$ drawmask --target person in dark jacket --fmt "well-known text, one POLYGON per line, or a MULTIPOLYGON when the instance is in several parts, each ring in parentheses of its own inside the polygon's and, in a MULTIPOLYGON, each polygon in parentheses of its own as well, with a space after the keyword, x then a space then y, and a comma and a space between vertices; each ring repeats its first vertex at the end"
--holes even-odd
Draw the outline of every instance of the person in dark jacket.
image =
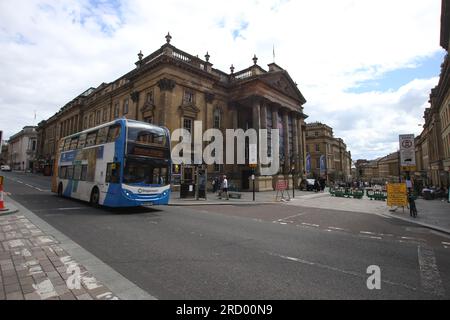
POLYGON ((415 202, 413 193, 410 191, 408 194, 408 199, 410 211, 410 215, 411 217, 416 218, 417 216, 417 210, 415 202))
POLYGON ((315 178, 314 185, 315 192, 319 192, 320 190, 320 185, 318 180, 316 179, 315 178))

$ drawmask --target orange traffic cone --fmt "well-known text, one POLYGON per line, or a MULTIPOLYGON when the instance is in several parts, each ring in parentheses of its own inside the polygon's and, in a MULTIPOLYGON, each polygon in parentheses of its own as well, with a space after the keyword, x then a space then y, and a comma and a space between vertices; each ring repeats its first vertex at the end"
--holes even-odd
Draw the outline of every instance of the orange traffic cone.
POLYGON ((7 208, 6 209, 4 205, 3 194, 3 185, 4 184, 0 183, 0 211, 4 211, 8 209, 7 208))

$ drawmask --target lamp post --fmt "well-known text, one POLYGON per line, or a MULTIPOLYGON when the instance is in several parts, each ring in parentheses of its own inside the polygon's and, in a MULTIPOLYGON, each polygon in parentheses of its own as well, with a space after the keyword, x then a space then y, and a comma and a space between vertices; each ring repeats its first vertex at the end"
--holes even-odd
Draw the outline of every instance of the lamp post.
POLYGON ((297 154, 293 154, 291 157, 291 172, 293 185, 292 188, 293 194, 293 198, 295 198, 295 183, 296 165, 296 161, 298 160, 299 156, 297 154))

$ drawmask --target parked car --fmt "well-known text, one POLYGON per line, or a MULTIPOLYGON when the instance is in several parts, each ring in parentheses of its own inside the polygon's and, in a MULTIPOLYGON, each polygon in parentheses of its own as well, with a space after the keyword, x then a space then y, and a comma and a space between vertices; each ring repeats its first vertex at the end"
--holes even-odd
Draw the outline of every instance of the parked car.
POLYGON ((315 179, 306 179, 306 190, 308 191, 312 191, 316 188, 314 186, 315 184, 315 179))
POLYGON ((1 165, 0 169, 2 170, 0 171, 11 171, 11 169, 9 165, 1 165))

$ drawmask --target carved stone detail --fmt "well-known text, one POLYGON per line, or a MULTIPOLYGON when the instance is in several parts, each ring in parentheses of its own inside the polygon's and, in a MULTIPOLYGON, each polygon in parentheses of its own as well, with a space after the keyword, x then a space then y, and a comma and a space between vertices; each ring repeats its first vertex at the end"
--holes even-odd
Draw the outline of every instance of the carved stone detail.
POLYGON ((205 95, 205 101, 208 103, 212 103, 214 101, 215 95, 215 94, 210 92, 206 92, 205 95))
POLYGON ((131 99, 133 102, 137 102, 139 99, 139 94, 141 94, 137 91, 133 91, 130 95, 131 99))
POLYGON ((167 78, 162 78, 164 79, 160 79, 157 84, 161 91, 172 91, 175 86, 175 81, 167 78))

